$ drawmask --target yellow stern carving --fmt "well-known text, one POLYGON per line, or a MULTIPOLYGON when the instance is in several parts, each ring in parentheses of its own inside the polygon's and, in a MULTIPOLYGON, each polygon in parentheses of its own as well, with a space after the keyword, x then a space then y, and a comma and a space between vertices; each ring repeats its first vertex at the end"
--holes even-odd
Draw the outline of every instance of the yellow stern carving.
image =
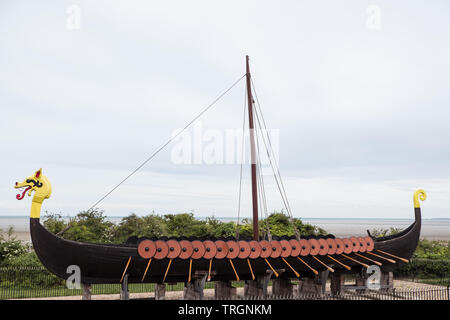
POLYGON ((422 201, 425 201, 427 196, 424 190, 423 189, 419 189, 417 190, 416 190, 413 197, 414 201, 414 208, 420 208, 420 204, 419 199, 422 201))
POLYGON ((27 193, 29 197, 34 191, 34 197, 33 195, 30 217, 33 218, 40 218, 40 214, 42 202, 50 197, 52 190, 51 184, 47 177, 42 174, 42 169, 38 169, 33 176, 27 177, 22 183, 16 182, 14 188, 21 189, 21 193, 17 194, 16 197, 18 200, 22 200, 27 193))

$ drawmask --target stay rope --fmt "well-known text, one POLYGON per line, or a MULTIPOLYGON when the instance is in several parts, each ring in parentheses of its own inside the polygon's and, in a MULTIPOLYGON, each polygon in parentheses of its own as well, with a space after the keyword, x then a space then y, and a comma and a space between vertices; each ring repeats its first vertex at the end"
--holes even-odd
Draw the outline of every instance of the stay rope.
POLYGON ((186 130, 197 120, 206 112, 210 109, 225 95, 241 81, 246 75, 245 73, 237 80, 227 89, 223 92, 206 107, 195 117, 181 130, 177 134, 173 136, 166 142, 162 145, 143 162, 135 169, 108 192, 90 207, 88 211, 92 210, 94 208, 101 202, 138 171, 174 140, 182 133, 186 130))
POLYGON ((267 137, 268 143, 267 145, 263 134, 262 139, 264 143, 269 161, 271 167, 282 199, 288 214, 290 223, 291 223, 297 238, 301 237, 293 221, 293 217, 289 201, 287 197, 286 191, 284 185, 276 159, 272 159, 270 155, 271 154, 275 157, 270 137, 267 131, 267 127, 262 112, 254 83, 253 84, 253 79, 251 79, 253 91, 257 102, 257 109, 255 109, 255 112, 258 125, 262 131, 262 127, 260 117, 267 137), (268 151, 270 146, 270 152, 268 151))
POLYGON ((257 156, 258 161, 257 162, 257 169, 258 185, 259 189, 258 193, 261 201, 260 202, 263 206, 259 207, 261 218, 262 221, 263 219, 263 214, 264 212, 264 217, 266 224, 266 233, 268 237, 268 240, 272 240, 269 223, 268 220, 268 215, 267 202, 262 171, 261 166, 261 155, 259 149, 260 151, 259 137, 260 131, 257 130, 258 125, 257 127, 256 125, 255 129, 257 156))

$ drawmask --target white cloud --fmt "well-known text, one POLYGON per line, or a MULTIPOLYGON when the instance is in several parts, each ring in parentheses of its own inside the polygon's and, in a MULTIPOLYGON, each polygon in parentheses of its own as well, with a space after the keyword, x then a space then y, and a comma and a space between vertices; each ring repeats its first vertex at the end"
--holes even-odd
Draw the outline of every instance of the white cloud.
MULTIPOLYGON (((88 207, 117 183, 171 136, 174 129, 181 127, 245 72, 244 56, 249 53, 256 89, 269 126, 280 131, 280 164, 294 212, 300 216, 409 217, 410 197, 415 188, 422 187, 429 192, 429 217, 448 217, 450 168, 450 92, 449 31, 448 2, 440 1, 430 4, 378 1, 383 27, 375 32, 366 28, 367 4, 356 1, 343 5, 334 1, 314 2, 228 1, 222 4, 209 1, 188 2, 184 1, 132 4, 120 1, 78 1, 67 3, 3 1, 0 7, 0 163, 5 172, 0 184, 0 214, 25 214, 23 202, 15 201, 12 184, 42 166, 54 185, 54 194, 48 208, 73 214, 88 207), (66 29, 66 6, 77 3, 81 9, 81 29, 66 29)), ((239 166, 176 166, 170 162, 170 149, 166 149, 101 204, 107 214, 114 215, 138 211, 143 214, 154 209, 162 213, 194 210, 198 215, 236 215, 239 166)), ((220 130, 241 127, 244 88, 242 83, 201 119, 210 128, 220 130)), ((268 185, 271 209, 282 208, 274 187, 268 185)), ((247 187, 244 204, 249 213, 250 199, 247 187)))

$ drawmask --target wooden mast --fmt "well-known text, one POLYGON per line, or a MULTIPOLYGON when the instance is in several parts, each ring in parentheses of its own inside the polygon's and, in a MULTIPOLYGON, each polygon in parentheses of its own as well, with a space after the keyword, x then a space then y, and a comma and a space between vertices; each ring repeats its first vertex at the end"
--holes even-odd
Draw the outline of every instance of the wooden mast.
POLYGON ((253 100, 251 86, 251 79, 249 63, 249 57, 247 54, 246 59, 246 81, 247 91, 248 105, 249 121, 250 137, 251 165, 252 187, 252 193, 253 215, 253 236, 254 240, 259 240, 258 221, 258 199, 257 190, 256 167, 256 152, 255 147, 254 126, 253 119, 254 121, 253 112, 253 100))

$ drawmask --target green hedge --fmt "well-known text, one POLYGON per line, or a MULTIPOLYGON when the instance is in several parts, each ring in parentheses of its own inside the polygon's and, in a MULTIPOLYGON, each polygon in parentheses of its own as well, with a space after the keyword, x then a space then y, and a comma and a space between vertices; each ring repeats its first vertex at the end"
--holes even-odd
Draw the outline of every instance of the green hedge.
POLYGON ((405 264, 400 268, 396 270, 395 274, 400 277, 404 276, 416 278, 421 279, 450 279, 450 260, 442 260, 420 259, 414 259, 409 263, 405 264))

